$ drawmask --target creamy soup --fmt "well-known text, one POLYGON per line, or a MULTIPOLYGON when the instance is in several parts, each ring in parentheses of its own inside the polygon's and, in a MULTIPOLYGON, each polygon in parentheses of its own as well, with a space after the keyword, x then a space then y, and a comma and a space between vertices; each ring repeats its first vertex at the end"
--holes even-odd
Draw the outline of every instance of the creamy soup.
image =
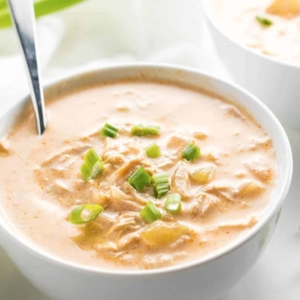
POLYGON ((164 267, 207 257, 238 240, 258 222, 268 207, 277 178, 277 167, 272 141, 266 133, 246 111, 214 95, 169 83, 128 81, 105 84, 84 89, 48 102, 47 106, 48 126, 43 136, 36 136, 34 115, 30 108, 6 137, 2 138, 0 146, 0 193, 1 213, 17 235, 21 235, 32 243, 55 256, 78 264, 106 269, 148 269, 164 267))
POLYGON ((300 0, 214 0, 216 10, 223 29, 229 33, 236 40, 259 52, 294 64, 300 64, 300 0))

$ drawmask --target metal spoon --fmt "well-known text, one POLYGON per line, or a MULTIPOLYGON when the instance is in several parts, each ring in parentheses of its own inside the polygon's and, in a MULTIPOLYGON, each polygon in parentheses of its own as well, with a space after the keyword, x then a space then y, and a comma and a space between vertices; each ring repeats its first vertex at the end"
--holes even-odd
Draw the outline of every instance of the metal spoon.
POLYGON ((30 85, 31 95, 32 100, 34 108, 36 119, 37 130, 39 135, 42 135, 46 127, 46 122, 44 100, 43 90, 40 81, 40 75, 37 51, 36 42, 36 30, 34 13, 33 4, 33 0, 8 0, 12 18, 21 44, 26 64, 26 68, 28 73, 28 77, 30 85))

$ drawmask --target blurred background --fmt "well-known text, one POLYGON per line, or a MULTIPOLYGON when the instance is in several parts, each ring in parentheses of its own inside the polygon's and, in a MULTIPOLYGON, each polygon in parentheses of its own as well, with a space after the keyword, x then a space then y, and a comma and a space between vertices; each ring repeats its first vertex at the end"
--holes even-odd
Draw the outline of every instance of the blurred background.
MULTIPOLYGON (((41 61, 43 83, 71 73, 75 70, 83 70, 87 68, 136 61, 161 62, 178 64, 199 69, 230 81, 232 80, 226 72, 216 54, 205 26, 200 0, 81 0, 83 1, 62 11, 39 18, 37 24, 40 57, 41 61)), ((298 228, 300 224, 300 204, 298 200, 299 188, 296 180, 300 177, 300 168, 295 173, 293 186, 272 241, 257 264, 223 300, 300 300, 300 277, 299 258, 299 250, 300 236, 298 228)), ((29 92, 19 46, 14 30, 10 27, 1 28, 1 20, 7 20, 7 12, 1 10, 6 0, 0 0, 0 116, 6 112, 8 108, 29 92)), ((4 252, 0 248, 0 300, 50 300, 39 292, 18 272, 4 252)), ((294 153, 300 153, 300 139, 298 133, 289 131, 294 153)), ((300 160, 296 154, 295 163, 300 166, 300 160)), ((57 1, 68 1, 72 4, 72 0, 54 0, 57 1)))
MULTIPOLYGON (((76 69, 83 69, 92 66, 96 66, 137 61, 144 61, 174 63, 199 68, 222 75, 224 71, 213 52, 212 46, 203 24, 203 15, 200 0, 135 0, 81 0, 83 1, 56 13, 39 18, 37 22, 37 27, 42 74, 42 78, 44 82, 56 77, 65 75, 76 69)), ((1 9, 0 11, 0 100, 3 104, 4 100, 10 98, 8 105, 12 105, 14 101, 27 93, 27 84, 18 42, 14 31, 11 27, 7 28, 1 28, 1 9)), ((6 0, 0 0, 0 9, 1 3, 6 0)))

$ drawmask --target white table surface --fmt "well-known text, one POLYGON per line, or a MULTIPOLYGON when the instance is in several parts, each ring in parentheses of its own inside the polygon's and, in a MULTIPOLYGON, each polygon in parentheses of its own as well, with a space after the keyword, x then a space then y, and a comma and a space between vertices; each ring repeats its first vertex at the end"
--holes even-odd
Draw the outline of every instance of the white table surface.
MULTIPOLYGON (((136 36, 127 44, 122 43, 111 45, 109 50, 114 49, 113 55, 109 55, 99 46, 95 40, 96 32, 90 26, 81 27, 77 34, 89 47, 74 42, 74 35, 72 30, 83 13, 90 13, 90 19, 91 23, 98 18, 97 14, 91 15, 91 11, 100 10, 109 13, 118 14, 124 1, 118 0, 111 0, 109 5, 93 1, 51 18, 44 19, 39 22, 40 44, 44 78, 48 79, 67 73, 72 69, 84 66, 129 61, 141 60, 169 62, 191 66, 213 73, 230 81, 230 79, 216 56, 205 28, 203 28, 201 11, 196 0, 178 0, 170 28, 177 22, 180 14, 181 19, 186 12, 186 29, 194 25, 190 22, 196 22, 201 30, 187 36, 184 32, 176 35, 168 34, 168 30, 155 27, 153 23, 159 23, 159 18, 166 17, 163 13, 156 15, 151 25, 151 20, 143 27, 148 36, 155 37, 151 39, 151 51, 144 40, 135 46, 136 36), (191 9, 184 10, 188 1, 194 8, 194 15, 191 19, 191 9), (168 36, 167 45, 164 36, 168 36), (200 42, 197 34, 202 37, 200 42), (64 42, 59 43, 62 37, 64 42)), ((293 183, 274 235, 265 252, 252 269, 222 300, 300 300, 300 203, 299 199, 300 191, 300 133, 287 129, 288 134, 292 145, 294 157, 294 172, 293 183)), ((0 32, 0 116, 27 91, 26 82, 13 31, 0 32)), ((0 247, 0 300, 50 300, 29 283, 16 268, 0 247)), ((127 19, 120 15, 118 19, 125 22, 119 25, 124 29, 124 24, 131 30, 135 27, 128 16, 131 12, 130 5, 127 5, 127 19)), ((144 0, 140 8, 140 16, 150 11, 154 4, 149 0, 144 0)), ((161 0, 160 4, 168 5, 171 0, 161 0)), ((119 40, 122 35, 115 27, 119 40)), ((143 32, 135 33, 139 37, 143 36, 143 32)), ((107 43, 104 38, 100 43, 107 43)), ((127 4, 135 0, 127 0, 127 4)))

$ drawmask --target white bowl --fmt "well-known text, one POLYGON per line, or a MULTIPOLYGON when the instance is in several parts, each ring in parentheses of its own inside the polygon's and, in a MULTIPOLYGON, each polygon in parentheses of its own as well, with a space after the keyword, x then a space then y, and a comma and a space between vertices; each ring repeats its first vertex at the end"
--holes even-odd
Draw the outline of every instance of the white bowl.
POLYGON ((255 95, 266 104, 275 114, 283 124, 300 130, 300 65, 294 65, 255 51, 249 47, 242 44, 231 36, 230 32, 225 32, 222 27, 218 18, 212 0, 202 0, 204 11, 217 52, 226 68, 237 83, 255 95))
MULTIPOLYGON (((290 185, 292 173, 292 156, 289 142, 284 130, 277 119, 264 104, 244 90, 215 78, 190 69, 161 65, 136 64, 123 66, 105 68, 75 75, 48 85, 45 90, 46 99, 72 91, 75 87, 96 84, 113 79, 143 78, 148 79, 168 80, 180 84, 188 84, 220 95, 247 108, 273 140, 276 152, 279 175, 277 186, 273 194, 271 203, 262 219, 246 234, 240 239, 228 247, 221 249, 207 258, 167 268, 147 271, 143 270, 135 271, 101 270, 89 267, 83 267, 67 261, 57 258, 33 245, 22 237, 17 235, 7 224, 0 214, 0 244, 23 274, 39 289, 54 299, 63 300, 129 299, 136 300, 170 299, 174 300, 191 299, 200 299, 211 300, 223 296, 246 273, 260 256, 273 232, 290 185)), ((0 137, 4 135, 14 123, 24 105, 28 105, 28 96, 10 110, 0 121, 0 137)))

